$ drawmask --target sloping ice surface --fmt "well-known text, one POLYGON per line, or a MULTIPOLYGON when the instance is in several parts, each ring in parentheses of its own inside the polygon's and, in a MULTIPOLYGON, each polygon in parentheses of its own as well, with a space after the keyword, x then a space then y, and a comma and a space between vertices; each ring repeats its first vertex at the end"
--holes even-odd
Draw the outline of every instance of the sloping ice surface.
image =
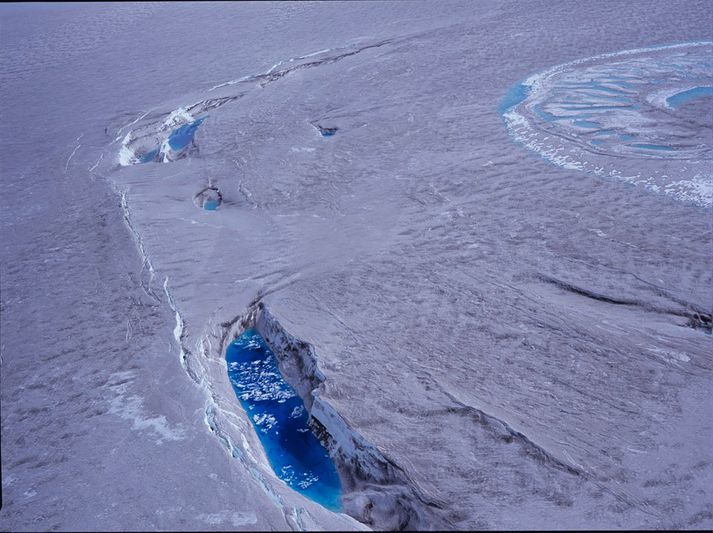
POLYGON ((710 200, 710 97, 695 88, 710 86, 710 4, 681 2, 577 3, 530 2, 420 3, 153 5, 1 8, 2 164, 2 433, 3 529, 418 529, 709 528, 713 525, 711 305, 713 301, 710 200), (305 381, 289 384, 325 426, 350 429, 332 436, 348 460, 335 464, 339 475, 358 471, 363 479, 341 485, 341 512, 335 512, 285 483, 261 428, 230 383, 226 352, 248 309, 259 303, 315 356, 317 369, 288 368, 289 355, 270 345, 284 368, 305 381), (205 191, 220 191, 220 208, 211 211, 205 191), (382 471, 365 461, 366 450, 383 459, 382 471), (186 53, 174 54, 177 34, 186 53))

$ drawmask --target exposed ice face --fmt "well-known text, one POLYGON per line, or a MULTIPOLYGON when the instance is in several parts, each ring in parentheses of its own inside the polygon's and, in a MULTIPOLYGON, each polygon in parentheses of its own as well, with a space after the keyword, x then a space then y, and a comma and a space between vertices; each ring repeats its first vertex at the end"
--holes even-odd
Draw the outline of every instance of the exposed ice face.
MULTIPOLYGON (((149 121, 128 131, 120 144, 118 161, 121 166, 125 166, 142 163, 159 162, 170 162, 185 156, 193 145, 196 132, 207 116, 203 116, 196 119, 182 107, 171 112, 163 122, 149 121)), ((138 120, 129 125, 131 126, 135 124, 138 120)))
MULTIPOLYGON (((168 163, 184 157, 195 148, 194 136, 198 128, 207 116, 195 117, 238 100, 256 88, 263 88, 269 84, 293 72, 333 63, 373 48, 380 48, 391 41, 385 40, 343 46, 335 49, 322 49, 314 52, 280 61, 264 72, 245 76, 216 85, 205 92, 202 99, 192 104, 181 105, 169 112, 150 114, 148 111, 120 129, 129 129, 119 148, 118 161, 121 166, 127 166, 139 163, 158 162, 168 163)), ((322 137, 330 137, 335 135, 339 128, 335 126, 325 126, 314 123, 315 127, 322 137)))
POLYGON ((713 133, 710 121, 713 77, 713 45, 707 41, 694 43, 629 50, 570 62, 531 76, 523 83, 513 87, 504 98, 500 109, 515 139, 557 165, 597 175, 622 179, 697 205, 710 206, 713 201, 713 174, 711 170, 711 152, 713 148, 713 133), (655 160, 657 164, 647 164, 645 160, 655 160))

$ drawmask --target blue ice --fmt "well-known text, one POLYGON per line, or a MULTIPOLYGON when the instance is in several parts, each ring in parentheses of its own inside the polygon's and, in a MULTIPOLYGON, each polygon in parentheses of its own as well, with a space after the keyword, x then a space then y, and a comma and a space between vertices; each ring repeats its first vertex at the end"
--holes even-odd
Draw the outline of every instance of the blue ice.
POLYGON ((277 476, 294 489, 331 510, 338 511, 341 507, 341 484, 336 468, 327 451, 311 430, 309 424, 309 415, 301 399, 281 375, 276 357, 256 330, 248 329, 228 346, 226 356, 229 377, 235 392, 249 417, 264 448, 268 459, 277 476))

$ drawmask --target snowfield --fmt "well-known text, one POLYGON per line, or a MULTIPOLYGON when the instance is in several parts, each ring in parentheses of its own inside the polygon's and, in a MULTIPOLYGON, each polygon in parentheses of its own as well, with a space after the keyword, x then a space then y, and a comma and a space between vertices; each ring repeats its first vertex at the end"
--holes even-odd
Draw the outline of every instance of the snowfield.
POLYGON ((675 109, 665 102, 713 77, 709 55, 713 6, 707 2, 530 2, 373 3, 146 4, 0 8, 2 183, 2 502, 0 530, 192 530, 713 528, 713 412, 711 204, 711 98, 704 93, 675 109), (282 373, 313 417, 312 427, 329 449, 342 481, 342 512, 332 512, 288 487, 272 470, 256 433, 227 376, 227 344, 250 327, 257 330, 277 356, 282 373), (604 105, 605 96, 627 98, 628 111, 569 109, 604 105), (676 68, 683 69, 675 88, 651 88, 676 68), (663 137, 675 154, 651 153, 663 137), (631 77, 616 88, 612 71, 631 77))

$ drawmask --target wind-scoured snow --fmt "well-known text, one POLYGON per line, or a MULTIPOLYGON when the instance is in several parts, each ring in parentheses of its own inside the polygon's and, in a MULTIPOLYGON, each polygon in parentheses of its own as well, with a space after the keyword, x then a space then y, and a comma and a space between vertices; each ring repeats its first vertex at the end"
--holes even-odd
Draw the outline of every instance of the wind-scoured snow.
POLYGON ((0 6, 2 210, 1 292, 2 500, 0 530, 390 529, 709 528, 713 525, 711 303, 713 299, 710 199, 710 3, 662 2, 529 2, 257 3, 0 6), (225 356, 229 343, 254 326, 277 358, 281 374, 304 404, 295 417, 310 417, 310 429, 327 446, 341 481, 341 512, 332 511, 284 483, 291 472, 273 469, 259 433, 280 426, 273 413, 251 413, 234 393, 225 356))

